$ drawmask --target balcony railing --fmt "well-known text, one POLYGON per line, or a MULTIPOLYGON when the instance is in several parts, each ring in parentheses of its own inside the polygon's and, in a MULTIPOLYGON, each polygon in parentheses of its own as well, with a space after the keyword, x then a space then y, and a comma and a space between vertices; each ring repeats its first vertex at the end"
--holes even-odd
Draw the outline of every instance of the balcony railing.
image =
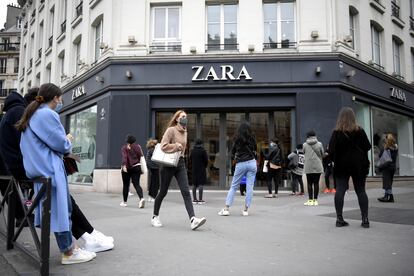
POLYGON ((83 13, 83 1, 81 1, 77 7, 76 5, 76 14, 75 18, 76 18, 82 15, 83 13))
POLYGON ((275 43, 263 43, 263 49, 272 49, 289 48, 296 48, 297 46, 297 42, 285 41, 287 42, 275 43))
POLYGON ((22 70, 21 76, 23 77, 25 73, 25 67, 23 67, 22 70))
POLYGON ((36 14, 36 9, 34 9, 31 15, 32 18, 34 18, 36 14))
POLYGON ((49 48, 52 47, 53 43, 53 36, 54 35, 50 36, 48 42, 48 46, 49 48))
POLYGON ((66 20, 62 22, 61 25, 61 34, 65 33, 66 31, 66 20))
POLYGON ((32 57, 29 61, 29 69, 32 68, 33 64, 33 59, 32 57))
POLYGON ((0 52, 5 51, 19 51, 20 49, 20 43, 0 43, 0 52))
POLYGON ((221 51, 234 50, 238 50, 238 43, 229 43, 227 44, 207 44, 205 45, 206 49, 206 51, 221 51))
POLYGON ((413 31, 414 31, 414 18, 410 16, 410 30, 413 31))
POLYGON ((8 68, 5 67, 0 67, 0 74, 5 74, 6 73, 6 69, 8 68))
POLYGON ((10 93, 15 92, 17 92, 17 89, 0 89, 0 97, 7 97, 10 93))
POLYGON ((18 73, 19 69, 18 65, 17 67, 16 65, 14 68, 14 73, 18 73))
POLYGON ((391 2, 392 10, 392 15, 396 17, 396 18, 400 18, 400 8, 395 2, 391 2))
POLYGON ((161 52, 181 52, 181 44, 170 44, 166 45, 154 44, 149 47, 149 49, 150 53, 161 52))
POLYGON ((42 56, 42 49, 41 47, 38 51, 38 58, 39 60, 42 56))

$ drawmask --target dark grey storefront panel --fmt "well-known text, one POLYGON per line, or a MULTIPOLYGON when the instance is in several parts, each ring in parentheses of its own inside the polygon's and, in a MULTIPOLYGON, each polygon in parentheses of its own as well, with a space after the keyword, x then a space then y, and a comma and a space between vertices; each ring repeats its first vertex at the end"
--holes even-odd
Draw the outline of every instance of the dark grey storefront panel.
POLYGON ((96 136, 96 169, 105 168, 109 166, 108 162, 110 153, 111 152, 109 142, 111 138, 111 133, 109 127, 109 123, 111 111, 111 100, 110 95, 98 101, 97 106, 97 122, 96 127, 97 125, 96 136))
POLYGON ((195 96, 157 96, 151 97, 151 109, 162 109, 197 108, 208 109, 212 111, 219 109, 235 109, 252 108, 250 109, 259 108, 290 108, 295 106, 295 98, 294 94, 290 95, 269 95, 252 94, 248 95, 211 95, 207 96, 203 95, 195 96))

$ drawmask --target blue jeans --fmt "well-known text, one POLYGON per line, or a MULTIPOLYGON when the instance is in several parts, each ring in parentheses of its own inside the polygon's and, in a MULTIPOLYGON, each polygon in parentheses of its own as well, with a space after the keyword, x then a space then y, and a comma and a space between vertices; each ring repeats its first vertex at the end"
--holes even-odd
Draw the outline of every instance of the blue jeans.
POLYGON ((241 181, 242 177, 246 175, 246 190, 245 207, 249 208, 252 200, 253 194, 253 188, 255 180, 257 169, 256 161, 257 160, 253 159, 248 161, 236 163, 234 175, 232 181, 231 186, 227 195, 226 202, 226 206, 231 206, 233 202, 235 193, 236 193, 241 181))
POLYGON ((72 229, 72 223, 71 219, 72 207, 69 191, 68 192, 68 198, 69 226, 70 231, 58 232, 54 232, 55 237, 59 248, 62 253, 66 252, 72 249, 73 247, 73 241, 71 229, 72 229))

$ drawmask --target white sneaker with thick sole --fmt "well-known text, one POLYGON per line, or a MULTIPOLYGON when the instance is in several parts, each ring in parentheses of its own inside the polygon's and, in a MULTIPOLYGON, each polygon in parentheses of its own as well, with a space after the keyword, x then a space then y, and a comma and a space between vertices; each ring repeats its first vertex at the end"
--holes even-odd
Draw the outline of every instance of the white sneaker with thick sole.
POLYGON ((114 238, 111 236, 107 236, 105 235, 101 232, 95 229, 94 230, 91 234, 98 242, 109 243, 114 243, 114 238))
POLYGON ((153 227, 162 227, 162 224, 159 218, 159 216, 153 216, 152 220, 151 218, 151 223, 153 227))
POLYGON ((97 255, 93 252, 91 252, 81 249, 82 248, 77 248, 73 250, 72 255, 68 256, 64 254, 62 254, 62 257, 61 262, 63 265, 72 264, 82 263, 87 262, 95 258, 96 256, 97 255))
POLYGON ((122 207, 127 207, 127 203, 125 202, 121 202, 120 205, 122 207))
POLYGON ((220 216, 229 216, 230 214, 229 210, 225 209, 223 209, 219 211, 218 214, 220 216))
POLYGON ((242 215, 244 216, 248 216, 249 215, 248 210, 242 210, 242 215))
POLYGON ((145 206, 145 200, 143 197, 139 202, 139 208, 144 208, 145 206))
POLYGON ((193 218, 191 222, 191 229, 194 230, 195 230, 201 226, 206 222, 206 218, 204 217, 200 218, 194 217, 193 218))
POLYGON ((128 196, 133 196, 134 194, 130 192, 129 191, 128 196))
POLYGON ((87 241, 85 241, 84 248, 86 250, 90 252, 96 252, 94 253, 101 252, 113 249, 114 245, 113 243, 107 242, 101 242, 93 238, 92 238, 87 241))

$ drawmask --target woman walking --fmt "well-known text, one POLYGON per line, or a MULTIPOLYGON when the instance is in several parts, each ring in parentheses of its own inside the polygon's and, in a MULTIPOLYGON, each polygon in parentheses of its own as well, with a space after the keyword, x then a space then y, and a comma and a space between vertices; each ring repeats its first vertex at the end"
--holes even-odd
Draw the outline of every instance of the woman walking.
POLYGON ((314 131, 310 131, 307 133, 307 137, 306 141, 303 145, 303 150, 305 157, 304 172, 306 175, 309 196, 309 200, 304 203, 304 205, 309 206, 316 206, 318 205, 319 181, 321 173, 323 173, 323 167, 322 160, 324 153, 322 143, 317 140, 316 134, 314 131))
POLYGON ((196 139, 194 147, 190 154, 190 158, 192 162, 193 198, 193 204, 205 204, 205 201, 203 199, 203 187, 206 183, 206 170, 208 163, 208 158, 207 153, 203 146, 203 143, 201 139, 196 139), (199 196, 197 200, 197 187, 199 191, 199 196))
POLYGON ((221 216, 226 216, 230 215, 229 209, 233 202, 235 193, 236 193, 239 185, 243 176, 246 176, 246 189, 247 189, 245 201, 245 205, 242 212, 242 216, 248 216, 248 211, 250 207, 253 195, 253 189, 257 168, 255 152, 256 152, 256 140, 251 130, 250 125, 246 122, 240 123, 240 125, 233 139, 234 145, 233 143, 232 153, 235 157, 236 163, 235 170, 230 189, 229 189, 226 200, 225 207, 217 213, 221 216))
POLYGON ((169 153, 180 152, 180 158, 177 167, 173 167, 161 166, 161 186, 160 191, 155 199, 154 206, 154 213, 151 222, 153 227, 161 227, 162 225, 159 216, 159 211, 163 200, 167 194, 169 186, 173 177, 175 177, 181 192, 190 221, 192 230, 195 230, 204 224, 207 220, 203 217, 198 219, 195 215, 193 207, 188 183, 187 170, 185 165, 184 156, 187 144, 187 122, 188 124, 187 114, 182 110, 178 110, 172 117, 169 122, 168 127, 163 136, 161 143, 161 147, 163 151, 169 153))
POLYGON ((159 165, 155 162, 151 160, 155 147, 155 146, 158 142, 157 140, 153 139, 149 139, 146 146, 147 148, 147 152, 146 161, 149 174, 148 177, 148 190, 149 196, 148 201, 153 203, 158 193, 159 187, 159 165))
MULTIPOLYGON (((72 145, 71 141, 73 138, 70 134, 66 135, 57 112, 62 108, 62 92, 60 88, 50 82, 41 86, 35 101, 30 104, 25 110, 21 119, 16 125, 17 130, 22 132, 21 137, 20 146, 23 159, 23 163, 27 177, 32 178, 40 176, 47 176, 52 178, 50 225, 50 229, 54 232, 58 246, 62 253, 61 264, 68 264, 82 263, 92 260, 96 255, 95 253, 80 249, 73 240, 71 228, 72 223, 70 216, 72 210, 72 206, 69 193, 67 178, 64 165, 62 158, 64 154, 70 153, 72 145)), ((42 205, 41 204, 36 208, 35 215, 35 226, 41 225, 42 205)), ((35 182, 34 187, 35 193, 38 193, 42 185, 35 182)))
POLYGON ((121 150, 122 162, 122 168, 121 172, 123 184, 123 200, 120 204, 120 206, 125 207, 127 206, 127 203, 131 178, 134 187, 140 200, 138 207, 143 209, 145 205, 145 200, 143 196, 143 192, 140 186, 140 178, 141 172, 140 159, 143 154, 142 150, 140 145, 136 144, 136 139, 133 135, 128 134, 126 138, 126 144, 122 146, 121 150))
POLYGON ((336 191, 334 200, 337 217, 336 227, 341 227, 350 225, 343 219, 343 209, 345 192, 349 187, 349 178, 352 177, 354 188, 357 195, 362 217, 362 221, 361 226, 365 228, 369 228, 368 213, 368 198, 365 189, 365 185, 366 177, 369 171, 369 162, 367 153, 371 149, 371 145, 364 130, 356 124, 354 111, 348 107, 344 107, 340 112, 338 117, 336 126, 332 134, 329 145, 329 153, 335 165, 336 191))
POLYGON ((383 188, 385 192, 384 196, 377 199, 381 202, 394 202, 394 197, 392 191, 393 178, 396 170, 396 161, 398 154, 398 147, 395 139, 392 134, 387 134, 385 138, 384 145, 384 149, 380 151, 379 158, 381 158, 385 151, 389 151, 392 161, 386 167, 381 170, 382 174, 383 188))
POLYGON ((267 175, 268 177, 267 181, 268 189, 268 194, 265 195, 265 198, 278 198, 278 189, 281 183, 282 177, 282 167, 281 167, 283 159, 283 155, 282 150, 280 146, 279 141, 276 137, 270 140, 269 148, 269 152, 266 158, 269 161, 268 166, 268 171, 267 175), (272 180, 274 181, 275 189, 275 193, 272 195, 272 180))

